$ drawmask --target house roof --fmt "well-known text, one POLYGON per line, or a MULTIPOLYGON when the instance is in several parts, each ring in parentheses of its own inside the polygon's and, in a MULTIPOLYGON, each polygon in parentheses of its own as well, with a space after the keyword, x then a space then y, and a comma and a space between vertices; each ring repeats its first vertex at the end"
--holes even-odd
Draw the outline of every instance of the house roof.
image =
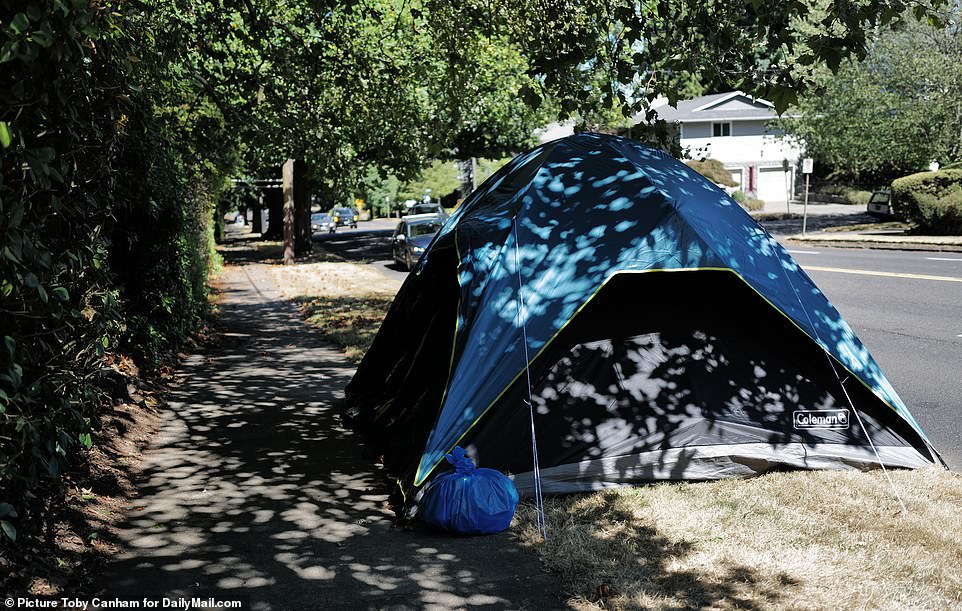
MULTIPOLYGON (((659 118, 666 121, 683 123, 705 121, 728 121, 776 119, 777 115, 773 104, 766 100, 754 98, 740 91, 734 91, 703 96, 678 102, 676 107, 672 107, 667 104, 657 108, 659 118)), ((784 116, 794 116, 788 113, 784 116)))

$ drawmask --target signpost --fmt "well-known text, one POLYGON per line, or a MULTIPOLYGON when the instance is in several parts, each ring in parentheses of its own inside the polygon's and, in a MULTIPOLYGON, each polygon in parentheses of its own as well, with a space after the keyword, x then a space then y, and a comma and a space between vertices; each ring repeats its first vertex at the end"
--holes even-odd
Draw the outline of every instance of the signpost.
POLYGON ((803 158, 803 164, 802 171, 806 178, 805 191, 803 210, 803 217, 802 234, 805 235, 807 230, 807 208, 809 196, 810 176, 813 171, 813 158, 803 158))
POLYGON ((789 177, 790 165, 788 159, 783 159, 782 166, 785 186, 786 200, 787 212, 790 213, 791 211, 790 204, 791 206, 791 200, 790 175, 789 177))

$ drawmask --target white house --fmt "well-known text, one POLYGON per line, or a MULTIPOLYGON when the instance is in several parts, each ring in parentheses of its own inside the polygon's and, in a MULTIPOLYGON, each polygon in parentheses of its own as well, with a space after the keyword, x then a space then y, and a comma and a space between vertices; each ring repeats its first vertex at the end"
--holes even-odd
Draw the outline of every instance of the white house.
MULTIPOLYGON (((794 190, 796 169, 800 155, 800 148, 796 142, 780 137, 781 132, 768 124, 777 117, 773 104, 765 100, 755 99, 739 91, 704 96, 679 102, 676 107, 668 106, 666 98, 660 98, 653 103, 660 118, 677 125, 681 146, 689 149, 693 158, 711 157, 722 162, 742 191, 754 195, 767 203, 785 202, 794 190)), ((550 124, 534 133, 542 143, 574 134, 575 120, 550 124)))
POLYGON ((733 180, 740 185, 740 189, 768 203, 785 202, 794 190, 795 173, 801 150, 796 142, 777 137, 782 133, 768 124, 777 117, 773 104, 765 100, 755 99, 739 91, 709 95, 678 102, 677 108, 664 104, 657 108, 659 118, 678 125, 681 147, 689 148, 694 158, 708 157, 719 160, 732 172, 733 180))

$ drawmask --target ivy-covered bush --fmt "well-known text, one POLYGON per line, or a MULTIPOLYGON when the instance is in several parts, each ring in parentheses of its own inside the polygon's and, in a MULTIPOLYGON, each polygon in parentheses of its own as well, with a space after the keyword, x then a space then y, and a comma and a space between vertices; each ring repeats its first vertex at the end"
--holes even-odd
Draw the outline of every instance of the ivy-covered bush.
POLYGON ((896 213, 917 225, 920 231, 937 234, 962 235, 962 169, 951 169, 932 172, 924 172, 911 175, 892 181, 892 202, 896 213))
POLYGON ((180 136, 184 127, 163 112, 168 94, 147 89, 153 70, 167 69, 168 61, 144 52, 137 38, 146 34, 132 22, 144 14, 81 0, 49 0, 38 2, 0 0, 0 67, 5 79, 0 90, 0 431, 0 547, 37 533, 61 492, 61 474, 79 460, 91 441, 110 383, 104 355, 119 350, 134 354, 148 367, 194 330, 206 307, 210 207, 224 183, 218 166, 204 163, 180 136))

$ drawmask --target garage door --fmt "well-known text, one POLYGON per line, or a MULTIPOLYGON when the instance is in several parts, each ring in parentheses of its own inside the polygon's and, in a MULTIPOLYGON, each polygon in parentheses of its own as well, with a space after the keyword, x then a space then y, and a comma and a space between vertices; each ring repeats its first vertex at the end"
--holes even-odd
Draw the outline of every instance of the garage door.
POLYGON ((786 202, 786 181, 790 174, 785 173, 781 167, 774 167, 772 168, 760 168, 758 175, 758 185, 757 190, 758 198, 766 202, 786 202))

